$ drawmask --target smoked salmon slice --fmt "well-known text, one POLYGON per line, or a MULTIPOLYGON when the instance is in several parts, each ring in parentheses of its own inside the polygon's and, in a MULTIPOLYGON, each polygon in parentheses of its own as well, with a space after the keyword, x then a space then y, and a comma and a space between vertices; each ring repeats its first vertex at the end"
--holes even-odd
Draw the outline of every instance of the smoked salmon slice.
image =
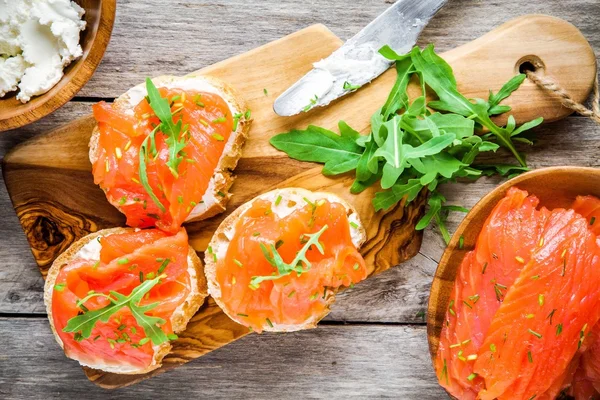
POLYGON ((589 221, 589 229, 597 235, 600 235, 600 200, 596 196, 578 196, 577 197, 571 208, 589 221))
POLYGON ((547 209, 537 210, 539 201, 536 197, 516 188, 511 188, 490 214, 480 235, 475 249, 466 255, 460 267, 440 338, 439 347, 435 363, 439 381, 454 397, 461 399, 475 399, 478 393, 483 387, 483 380, 473 373, 473 367, 479 350, 496 311, 503 300, 507 290, 514 282, 526 262, 528 262, 534 249, 539 243, 539 236, 549 213, 547 209))
POLYGON ((159 330, 170 339, 174 338, 171 318, 177 308, 183 304, 193 290, 188 257, 189 250, 187 233, 182 229, 172 236, 156 230, 133 231, 105 236, 99 236, 86 244, 91 250, 85 253, 78 252, 58 273, 52 292, 51 308, 53 325, 67 355, 85 365, 100 366, 112 366, 122 371, 144 370, 154 364, 155 340, 151 340, 148 330, 159 330), (144 283, 150 281, 155 281, 147 293, 138 300, 136 313, 145 312, 146 320, 153 321, 150 325, 141 325, 132 309, 127 306, 120 307, 106 319, 95 321, 90 335, 86 338, 84 325, 71 331, 67 328, 75 317, 90 315, 98 310, 105 310, 118 295, 129 296, 144 283), (101 247, 98 258, 97 249, 98 243, 101 247))
POLYGON ((479 392, 478 398, 483 400, 504 399, 529 399, 543 396, 562 377, 593 327, 600 317, 600 275, 597 271, 600 267, 600 248, 593 233, 588 230, 588 222, 573 210, 553 210, 546 223, 540 239, 540 245, 522 269, 514 284, 509 288, 502 304, 495 314, 475 363, 474 372, 484 380, 485 388, 479 392))
POLYGON ((175 132, 170 136, 162 132, 161 121, 150 104, 147 96, 132 110, 120 104, 101 102, 93 106, 93 112, 98 125, 99 135, 96 153, 92 158, 94 181, 104 190, 109 201, 125 214, 129 226, 142 228, 155 226, 168 233, 176 233, 195 207, 204 202, 203 197, 209 188, 210 183, 232 133, 236 131, 240 116, 233 115, 227 102, 219 95, 207 92, 169 88, 158 88, 161 97, 167 101, 175 132))
POLYGON ((213 257, 215 265, 215 280, 219 288, 217 294, 213 293, 220 305, 232 319, 258 332, 271 327, 294 330, 310 327, 327 312, 330 301, 339 287, 352 285, 366 278, 367 270, 364 260, 353 243, 351 230, 358 229, 358 225, 349 223, 346 207, 339 203, 325 199, 312 201, 307 198, 289 205, 290 212, 280 216, 278 209, 289 206, 279 196, 275 202, 260 198, 253 201, 250 207, 237 218, 226 250, 208 248, 207 257, 213 257), (295 269, 285 272, 280 269, 283 264, 295 269))

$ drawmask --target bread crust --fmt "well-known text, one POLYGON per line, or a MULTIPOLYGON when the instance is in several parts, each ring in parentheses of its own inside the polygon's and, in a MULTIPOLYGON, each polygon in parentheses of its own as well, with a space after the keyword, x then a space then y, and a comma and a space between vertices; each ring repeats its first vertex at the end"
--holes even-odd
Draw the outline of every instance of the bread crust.
MULTIPOLYGON (((188 266, 193 289, 184 302, 171 317, 171 321, 174 333, 179 333, 185 330, 188 322, 198 310, 208 295, 207 286, 203 265, 193 248, 189 245, 188 260, 192 263, 188 266)), ((47 275, 44 288, 44 301, 51 329, 59 345, 64 349, 64 345, 54 326, 52 306, 52 296, 56 280, 61 269, 69 264, 75 256, 87 243, 100 237, 136 231, 134 228, 112 228, 102 230, 85 236, 74 243, 54 261, 47 275)), ((172 346, 168 342, 156 347, 152 364, 146 369, 133 371, 119 368, 112 366, 80 364, 93 368, 113 373, 133 375, 146 373, 160 367, 162 359, 168 354, 172 346)))
MULTIPOLYGON (((366 231, 358 216, 357 210, 350 204, 341 198, 331 193, 323 192, 313 192, 300 188, 286 188, 278 189, 260 195, 239 207, 223 221, 211 239, 209 247, 217 254, 227 249, 231 235, 240 216, 248 210, 256 200, 263 199, 275 202, 278 196, 282 197, 281 203, 284 204, 290 198, 306 198, 313 202, 323 198, 340 203, 346 208, 348 217, 357 221, 357 234, 353 236, 353 242, 358 249, 366 241, 366 231)), ((284 325, 275 323, 271 326, 265 323, 262 330, 273 332, 290 332, 307 329, 315 328, 318 322, 330 312, 329 308, 334 301, 337 290, 329 289, 325 298, 326 306, 322 314, 314 316, 303 324, 299 325, 284 325)), ((229 313, 222 300, 220 286, 216 279, 216 260, 208 255, 205 259, 205 272, 208 284, 208 292, 225 313, 234 321, 243 324, 243 320, 236 315, 229 313)))
MULTIPOLYGON (((229 191, 234 180, 233 171, 242 155, 242 148, 248 136, 252 120, 244 116, 239 119, 237 129, 232 134, 215 170, 209 188, 210 204, 206 201, 195 206, 185 222, 204 220, 225 211, 226 205, 231 197, 229 191)), ((246 103, 236 92, 233 88, 226 83, 216 78, 194 74, 182 77, 172 76, 161 76, 151 79, 158 88, 179 83, 189 80, 200 80, 215 88, 219 95, 235 109, 242 114, 248 109, 246 103)), ((123 111, 132 109, 130 92, 138 90, 145 90, 145 82, 132 88, 114 101, 114 106, 123 111)), ((100 150, 99 145, 99 130, 97 124, 93 130, 89 145, 89 159, 93 165, 98 158, 100 150)), ((120 211, 124 212, 117 201, 110 203, 120 211)))

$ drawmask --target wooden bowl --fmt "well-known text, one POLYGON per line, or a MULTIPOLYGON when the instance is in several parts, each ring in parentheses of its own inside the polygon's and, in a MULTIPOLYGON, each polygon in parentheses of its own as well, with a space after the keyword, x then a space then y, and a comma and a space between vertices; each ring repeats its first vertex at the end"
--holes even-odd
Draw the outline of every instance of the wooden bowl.
POLYGON ((84 17, 87 23, 86 28, 80 35, 80 43, 84 52, 81 58, 73 62, 65 68, 63 77, 55 86, 46 93, 32 98, 29 102, 24 104, 16 99, 17 92, 10 93, 0 99, 0 132, 10 129, 20 127, 35 121, 47 115, 63 105, 73 97, 87 82, 91 77, 101 60, 109 42, 116 12, 116 0, 74 0, 86 11, 84 17))
POLYGON ((480 200, 466 216, 456 231, 437 268, 430 291, 427 320, 427 330, 430 353, 433 361, 437 352, 441 331, 457 272, 466 253, 474 249, 476 241, 485 221, 495 206, 505 195, 509 188, 515 186, 537 196, 540 200, 540 205, 549 208, 569 208, 577 195, 592 195, 600 197, 600 169, 581 167, 551 167, 528 172, 506 182, 495 189, 480 200), (462 235, 464 245, 459 249, 459 242, 462 235))

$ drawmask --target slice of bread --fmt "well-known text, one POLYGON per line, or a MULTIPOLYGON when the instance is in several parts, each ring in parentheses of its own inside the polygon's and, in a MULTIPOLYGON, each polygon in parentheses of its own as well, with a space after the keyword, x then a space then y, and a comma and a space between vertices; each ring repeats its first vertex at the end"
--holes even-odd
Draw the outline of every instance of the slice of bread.
MULTIPOLYGON (((234 180, 233 171, 241 157, 243 144, 247 138, 252 120, 246 118, 245 114, 247 107, 245 103, 232 87, 220 80, 212 77, 196 75, 189 75, 184 77, 170 76, 161 76, 151 79, 157 88, 162 87, 184 89, 190 89, 217 94, 225 100, 229 106, 232 116, 238 113, 243 115, 239 120, 237 128, 228 139, 222 155, 210 181, 208 188, 202 199, 192 210, 187 218, 186 222, 206 219, 223 212, 231 196, 229 190, 234 180)), ((133 109, 147 95, 145 82, 132 88, 115 100, 114 107, 133 113, 133 109)), ((89 145, 89 158, 93 165, 99 156, 99 131, 97 125, 93 131, 89 145)), ((122 211, 117 201, 112 201, 113 206, 122 211)))
MULTIPOLYGON (((356 228, 351 228, 352 242, 359 249, 366 240, 366 232, 361 222, 356 209, 344 200, 334 194, 325 192, 312 192, 308 190, 299 188, 286 188, 271 191, 259 196, 239 207, 223 221, 213 236, 209 245, 213 252, 217 255, 217 260, 225 257, 230 242, 234 235, 237 221, 252 205, 256 200, 261 199, 269 201, 273 204, 272 211, 281 217, 287 215, 306 205, 305 198, 313 202, 323 199, 341 204, 346 208, 348 219, 356 224, 356 228), (279 205, 275 205, 280 196, 279 205)), ((209 294, 214 298, 216 302, 231 319, 243 325, 244 320, 237 315, 230 314, 222 300, 222 294, 220 286, 216 279, 217 273, 217 264, 214 257, 205 257, 205 270, 209 294)), ((285 325, 273 323, 272 326, 265 323, 263 331, 282 332, 288 332, 314 328, 320 320, 328 314, 330 305, 334 302, 337 290, 332 290, 327 291, 325 311, 320 315, 315 315, 308 321, 301 325, 285 325)), ((259 258, 263 254, 257 254, 259 258)))
MULTIPOLYGON (((182 305, 176 309, 170 320, 174 332, 179 333, 184 331, 189 321, 198 310, 207 296, 207 284, 203 270, 203 266, 194 249, 190 245, 188 255, 188 270, 190 277, 192 289, 182 305)), ((103 230, 87 235, 74 243, 54 261, 47 275, 44 290, 44 300, 51 328, 58 343, 64 349, 63 343, 54 326, 52 306, 52 299, 56 280, 61 269, 74 260, 77 254, 85 245, 99 237, 135 231, 133 228, 113 228, 103 230)), ((148 368, 140 370, 127 365, 120 366, 100 364, 90 365, 77 360, 82 365, 107 372, 123 374, 143 374, 161 366, 162 360, 172 347, 169 341, 158 346, 154 346, 154 357, 152 363, 148 368)))

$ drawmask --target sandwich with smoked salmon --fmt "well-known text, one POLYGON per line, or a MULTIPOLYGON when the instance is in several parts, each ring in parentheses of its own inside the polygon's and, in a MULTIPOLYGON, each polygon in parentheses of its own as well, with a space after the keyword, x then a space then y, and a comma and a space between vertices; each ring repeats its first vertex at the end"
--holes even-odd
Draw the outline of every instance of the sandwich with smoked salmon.
POLYGON ((236 166, 251 123, 250 112, 235 91, 222 81, 207 76, 161 76, 134 87, 111 103, 101 102, 92 107, 97 123, 89 143, 89 157, 93 167, 94 181, 103 189, 109 202, 125 214, 129 226, 142 228, 155 227, 174 234, 184 222, 208 218, 223 211, 230 196, 229 189, 233 181, 232 171, 236 166))
POLYGON ((163 358, 171 348, 171 341, 177 339, 177 334, 183 331, 191 317, 196 313, 208 294, 202 265, 194 250, 189 245, 185 228, 172 235, 155 229, 112 228, 99 231, 82 238, 55 260, 47 275, 44 298, 51 327, 57 341, 67 356, 86 366, 108 372, 124 374, 142 374, 160 367, 163 358))
POLYGON ((363 258, 358 250, 367 237, 356 210, 344 200, 331 193, 315 192, 297 188, 275 190, 261 195, 241 206, 225 219, 214 235, 205 254, 205 270, 210 294, 230 318, 256 332, 269 331, 283 332, 312 328, 327 314, 336 294, 341 287, 353 286, 367 277, 368 271, 363 258))

